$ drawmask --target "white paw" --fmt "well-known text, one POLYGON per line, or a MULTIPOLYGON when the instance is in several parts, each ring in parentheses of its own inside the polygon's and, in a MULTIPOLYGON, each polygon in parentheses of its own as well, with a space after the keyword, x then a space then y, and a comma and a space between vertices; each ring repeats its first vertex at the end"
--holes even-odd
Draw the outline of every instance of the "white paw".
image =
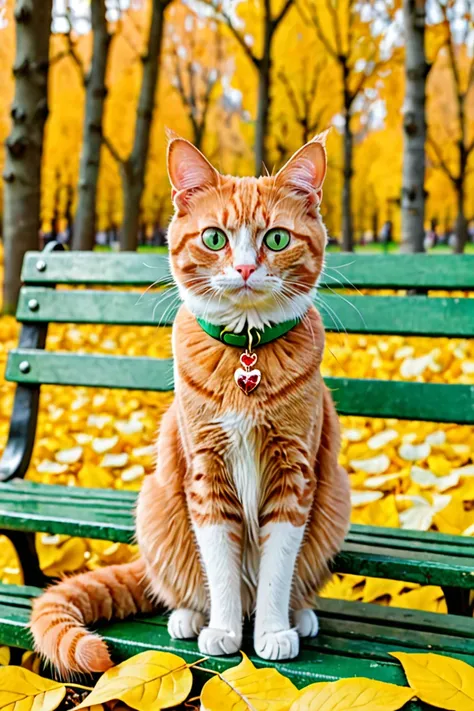
POLYGON ((205 619, 203 614, 192 609, 180 608, 171 613, 168 623, 168 632, 171 637, 177 639, 184 639, 197 638, 205 623, 205 619))
POLYGON ((295 658, 299 652, 299 637, 296 629, 265 632, 255 636, 254 644, 256 653, 262 658, 269 660, 281 660, 295 658))
POLYGON ((228 630, 205 627, 200 633, 198 640, 198 646, 201 653, 206 655, 217 656, 237 653, 240 648, 242 639, 241 633, 237 633, 228 630))
POLYGON ((317 636, 319 629, 319 622, 316 613, 310 609, 303 609, 294 611, 293 616, 295 625, 298 632, 301 637, 313 637, 317 636))

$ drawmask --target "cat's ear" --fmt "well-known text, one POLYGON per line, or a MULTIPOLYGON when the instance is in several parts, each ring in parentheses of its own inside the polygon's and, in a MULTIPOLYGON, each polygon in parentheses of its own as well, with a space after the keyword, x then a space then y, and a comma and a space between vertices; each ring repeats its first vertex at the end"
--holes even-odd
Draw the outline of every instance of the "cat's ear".
POLYGON ((295 191, 308 199, 309 203, 318 206, 322 198, 322 186, 325 178, 327 167, 327 160, 325 144, 328 130, 314 137, 314 138, 296 152, 276 175, 277 184, 295 191))
POLYGON ((201 152, 188 141, 172 133, 168 146, 167 161, 169 178, 172 186, 172 198, 176 208, 181 212, 186 210, 192 195, 199 190, 213 185, 217 185, 219 180, 219 174, 201 152))

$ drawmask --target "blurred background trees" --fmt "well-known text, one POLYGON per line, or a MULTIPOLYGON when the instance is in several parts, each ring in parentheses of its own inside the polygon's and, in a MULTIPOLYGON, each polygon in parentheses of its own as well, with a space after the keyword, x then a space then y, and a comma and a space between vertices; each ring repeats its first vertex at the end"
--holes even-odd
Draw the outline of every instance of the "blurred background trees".
POLYGON ((322 210, 331 236, 347 251, 360 242, 402 240, 404 250, 418 251, 438 240, 461 252, 472 239, 470 225, 474 217, 473 177, 474 127, 474 0, 253 0, 249 2, 204 0, 56 0, 38 5, 27 0, 0 0, 0 140, 5 147, 0 156, 5 191, 0 199, 6 267, 5 308, 13 309, 19 284, 19 268, 24 252, 56 237, 81 250, 111 244, 123 249, 162 244, 171 208, 165 165, 165 126, 195 142, 224 173, 255 174, 278 169, 302 143, 329 126, 329 169, 322 210))

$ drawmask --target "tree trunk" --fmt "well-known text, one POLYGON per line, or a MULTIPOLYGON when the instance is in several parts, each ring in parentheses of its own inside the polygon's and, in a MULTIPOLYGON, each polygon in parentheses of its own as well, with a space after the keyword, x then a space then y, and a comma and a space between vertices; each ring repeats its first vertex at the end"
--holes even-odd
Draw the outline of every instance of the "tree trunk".
POLYGON ((375 209, 372 215, 372 226, 373 240, 375 243, 378 242, 379 232, 379 214, 377 209, 375 209))
POLYGON ((119 236, 120 250, 125 251, 136 251, 138 244, 138 235, 140 219, 140 203, 145 181, 141 182, 134 179, 132 164, 126 163, 121 168, 121 175, 123 195, 124 209, 122 224, 119 231, 119 236))
POLYGON ((124 205, 123 223, 120 232, 120 250, 125 251, 136 250, 137 246, 141 197, 144 189, 146 164, 149 150, 151 128, 155 106, 155 97, 159 74, 161 50, 164 24, 164 13, 170 0, 152 0, 152 12, 146 58, 143 59, 143 74, 136 116, 134 142, 131 154, 122 169, 122 178, 124 205))
POLYGON ((6 157, 4 175, 4 244, 5 248, 4 311, 8 313, 14 312, 18 296, 22 261, 26 251, 38 248, 40 224, 40 184, 44 126, 48 114, 47 97, 48 62, 52 7, 52 0, 42 0, 38 3, 31 0, 17 0, 14 13, 16 21, 16 53, 13 71, 15 78, 15 94, 11 112, 13 127, 6 141, 6 157))
POLYGON ((104 107, 107 90, 105 84, 108 58, 111 37, 108 32, 107 28, 105 0, 94 0, 91 5, 91 12, 93 36, 93 51, 90 71, 86 81, 86 100, 83 135, 83 142, 80 165, 78 191, 78 205, 76 214, 73 241, 72 245, 73 249, 90 250, 94 248, 96 232, 96 210, 97 186, 99 171, 102 139, 104 107))
POLYGON ((456 185, 457 209, 456 232, 456 237, 455 252, 459 254, 463 253, 468 238, 467 225, 467 221, 465 215, 465 187, 463 178, 459 178, 456 185))
POLYGON ((344 156, 343 179, 342 202, 342 249, 346 252, 353 252, 353 233, 352 210, 352 200, 351 191, 353 151, 353 137, 350 124, 350 111, 346 110, 344 133, 344 148, 343 152, 344 156))
POLYGON ((270 19, 266 20, 263 54, 259 64, 258 73, 258 106, 255 133, 255 173, 257 177, 261 175, 265 167, 270 170, 268 162, 267 141, 269 129, 269 119, 271 98, 270 95, 271 71, 271 56, 272 34, 270 19))
POLYGON ((404 146, 402 192, 402 239, 401 252, 424 252, 425 195, 424 191, 425 171, 425 136, 426 132, 425 109, 425 90, 427 71, 425 52, 425 0, 404 0, 403 6, 406 43, 405 73, 406 79, 405 101, 403 110, 404 146))

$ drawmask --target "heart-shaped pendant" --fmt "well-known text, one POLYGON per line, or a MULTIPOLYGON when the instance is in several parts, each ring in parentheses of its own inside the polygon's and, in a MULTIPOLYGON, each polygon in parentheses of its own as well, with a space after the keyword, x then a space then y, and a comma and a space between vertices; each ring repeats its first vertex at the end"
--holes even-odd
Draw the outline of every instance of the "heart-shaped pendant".
POLYGON ((248 395, 256 389, 259 384, 261 380, 261 374, 260 370, 256 369, 247 371, 239 367, 234 373, 234 377, 235 381, 241 390, 247 395, 248 395))
POLYGON ((257 361, 257 357, 256 353, 252 353, 246 352, 240 355, 240 362, 243 367, 248 368, 253 368, 255 365, 257 361))

